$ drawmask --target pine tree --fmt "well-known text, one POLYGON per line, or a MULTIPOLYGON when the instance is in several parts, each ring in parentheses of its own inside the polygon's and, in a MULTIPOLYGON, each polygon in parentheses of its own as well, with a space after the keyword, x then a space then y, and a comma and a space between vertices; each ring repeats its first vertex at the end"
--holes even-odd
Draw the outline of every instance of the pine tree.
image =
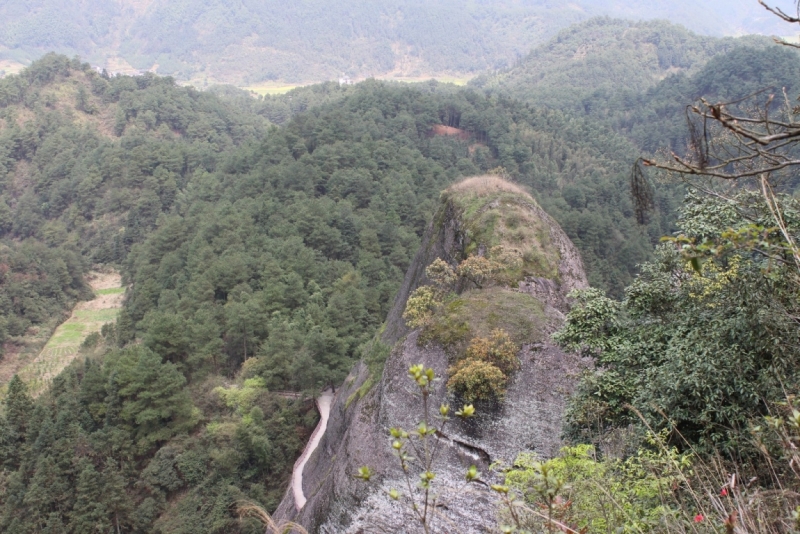
POLYGON ((106 494, 102 478, 90 461, 84 458, 81 462, 81 467, 76 490, 76 501, 71 513, 70 526, 74 532, 88 533, 99 532, 108 532, 112 527, 109 517, 109 511, 105 503, 106 494))
POLYGON ((18 439, 24 439, 28 426, 28 420, 33 410, 33 401, 24 382, 15 374, 8 386, 8 391, 5 402, 5 410, 6 420, 11 429, 16 435, 18 439))
POLYGON ((119 387, 119 395, 123 402, 120 418, 131 426, 140 447, 145 450, 181 432, 189 430, 194 424, 193 406, 187 392, 183 388, 186 382, 185 378, 172 363, 162 363, 161 357, 143 346, 123 350, 116 364, 120 369, 115 379, 119 387))
POLYGON ((121 527, 128 523, 127 519, 132 510, 131 505, 131 501, 126 492, 126 483, 125 478, 120 471, 111 465, 114 461, 108 458, 106 468, 103 472, 103 500, 111 521, 117 534, 121 533, 121 527))

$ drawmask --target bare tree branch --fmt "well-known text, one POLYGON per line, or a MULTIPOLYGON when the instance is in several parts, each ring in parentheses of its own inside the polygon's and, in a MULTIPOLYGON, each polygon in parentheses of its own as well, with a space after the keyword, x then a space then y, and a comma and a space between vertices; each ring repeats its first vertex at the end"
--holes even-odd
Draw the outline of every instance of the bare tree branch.
POLYGON ((757 0, 761 5, 770 12, 787 22, 794 23, 800 23, 800 13, 796 16, 792 16, 788 15, 779 8, 770 6, 766 4, 764 0, 757 0))

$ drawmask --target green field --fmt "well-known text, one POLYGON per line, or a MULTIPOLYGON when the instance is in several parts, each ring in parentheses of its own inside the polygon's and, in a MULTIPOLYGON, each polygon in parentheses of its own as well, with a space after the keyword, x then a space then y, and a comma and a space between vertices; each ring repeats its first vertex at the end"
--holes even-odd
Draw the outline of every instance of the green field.
POLYGON ((97 295, 124 294, 126 288, 122 287, 117 287, 119 288, 112 288, 96 290, 95 293, 97 295))
MULTIPOLYGON (((81 345, 88 335, 99 332, 103 325, 115 321, 120 310, 121 298, 109 302, 106 296, 106 304, 101 304, 101 298, 108 295, 122 295, 125 290, 124 286, 94 290, 97 297, 94 301, 79 304, 67 321, 58 326, 39 354, 32 360, 19 370, 18 374, 28 386, 30 393, 35 396, 42 392, 52 380, 56 376, 79 355, 81 345), (112 307, 98 307, 107 305, 112 307)), ((0 389, 0 397, 4 396, 5 386, 0 389)))
POLYGON ((410 77, 385 75, 376 77, 376 78, 381 80, 408 83, 418 83, 435 80, 441 83, 450 83, 459 86, 464 86, 474 77, 470 75, 440 75, 420 76, 410 77))
MULTIPOLYGON (((451 83, 458 86, 465 86, 473 76, 469 75, 435 75, 417 76, 411 77, 401 76, 385 75, 377 76, 376 79, 406 83, 419 83, 434 80, 444 83, 451 83)), ((278 82, 267 82, 265 83, 241 87, 241 89, 252 92, 261 96, 285 94, 294 89, 305 85, 290 84, 286 84, 278 82)))

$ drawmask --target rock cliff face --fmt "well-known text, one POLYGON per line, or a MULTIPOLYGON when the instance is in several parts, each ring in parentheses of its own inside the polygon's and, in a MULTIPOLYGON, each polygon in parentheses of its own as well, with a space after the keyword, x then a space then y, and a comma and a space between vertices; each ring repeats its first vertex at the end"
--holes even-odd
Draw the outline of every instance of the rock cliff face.
POLYGON ((454 350, 434 335, 409 329, 402 317, 408 297, 415 289, 428 282, 424 269, 439 257, 454 266, 471 255, 483 255, 498 245, 519 251, 521 267, 514 271, 515 287, 479 287, 461 282, 458 298, 448 307, 450 315, 440 320, 444 332, 452 324, 466 335, 485 335, 490 329, 505 328, 522 347, 519 356, 521 367, 511 378, 504 400, 477 403, 478 415, 466 421, 452 421, 441 436, 446 444, 436 465, 436 487, 441 493, 436 532, 490 532, 496 524, 496 500, 484 484, 472 484, 468 493, 453 489, 463 487, 463 474, 470 465, 477 465, 485 482, 494 481, 487 466, 498 459, 511 463, 520 451, 534 451, 547 458, 559 450, 564 403, 584 362, 552 345, 548 336, 562 324, 569 290, 587 286, 579 254, 560 227, 522 189, 493 177, 476 177, 457 184, 443 193, 441 203, 391 309, 380 341, 392 347, 379 377, 374 365, 358 364, 335 394, 326 433, 304 467, 303 487, 307 502, 298 512, 290 490, 275 513, 276 519, 293 519, 315 533, 420 532, 405 506, 389 500, 385 490, 406 487, 396 458, 392 455, 388 437, 389 427, 414 428, 421 417, 421 404, 406 373, 411 365, 420 363, 433 368, 441 380, 431 401, 435 407, 444 401, 458 407, 460 403, 444 386, 454 350), (351 476, 363 465, 370 466, 378 475, 368 484, 351 476))

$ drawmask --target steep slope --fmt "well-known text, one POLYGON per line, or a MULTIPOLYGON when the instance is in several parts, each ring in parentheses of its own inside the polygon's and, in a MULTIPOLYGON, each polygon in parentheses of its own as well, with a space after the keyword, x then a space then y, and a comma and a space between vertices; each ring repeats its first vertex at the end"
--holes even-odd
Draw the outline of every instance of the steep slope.
POLYGON ((202 83, 207 80, 240 84, 267 80, 316 81, 335 78, 345 72, 352 76, 387 74, 415 76, 449 72, 464 73, 507 66, 565 26, 593 16, 606 15, 636 19, 662 17, 707 34, 730 35, 757 32, 783 34, 782 25, 752 0, 718 0, 702 2, 655 0, 577 0, 573 2, 549 2, 544 0, 461 2, 456 0, 346 1, 312 0, 303 2, 196 0, 126 0, 115 2, 96 0, 7 0, 0 5, 0 70, 28 62, 48 51, 77 54, 110 71, 132 73, 137 69, 172 75, 202 83))
MULTIPOLYGON (((94 521, 136 533, 259 532, 259 525, 238 520, 235 505, 248 498, 271 512, 279 505, 293 465, 317 420, 311 404, 295 398, 342 382, 388 313, 442 189, 462 176, 501 171, 534 190, 543 205, 555 206, 585 250, 599 279, 620 286, 650 242, 630 219, 624 176, 630 144, 555 112, 541 112, 508 100, 490 100, 475 92, 429 84, 413 87, 372 81, 350 87, 320 86, 320 104, 298 113, 281 127, 256 128, 263 120, 215 97, 155 76, 107 78, 64 57, 50 57, 21 76, 3 79, 4 147, 11 149, 5 192, 11 214, 2 239, 11 249, 22 239, 39 245, 25 249, 29 264, 54 267, 54 275, 9 276, 2 282, 26 282, 22 289, 48 288, 70 270, 47 255, 67 241, 79 260, 118 263, 129 289, 118 321, 99 344, 65 369, 35 402, 26 396, 20 380, 8 389, 17 409, 9 419, 0 413, 0 476, 20 482, 0 497, 0 531, 34 534, 47 528, 84 533, 94 521), (575 208, 565 202, 564 186, 579 179, 593 190, 592 203, 575 208), (86 135, 74 135, 79 120, 86 135), (289 400, 275 392, 293 390, 289 400)), ((524 267, 540 278, 553 273, 547 250, 524 267)), ((503 292, 497 305, 502 311, 520 305, 519 293, 503 292)), ((19 310, 19 320, 57 317, 27 305, 19 310)), ((374 343, 368 361, 379 367, 384 346, 374 343)), ((536 333, 534 322, 520 323, 519 330, 536 333)), ((659 221, 653 221, 653 233, 661 236, 659 221)), ((524 301, 537 312, 536 300, 524 301)))
POLYGON ((13 354, 30 349, 36 352, 57 323, 67 318, 76 300, 93 296, 82 278, 92 263, 122 263, 133 245, 143 240, 161 214, 171 209, 180 190, 194 173, 212 171, 224 152, 263 133, 269 123, 260 116, 245 114, 212 95, 176 86, 173 80, 154 76, 109 78, 101 76, 87 64, 50 53, 19 74, 0 79, 0 301, 0 345, 13 354))
MULTIPOLYGON (((455 185, 443 193, 439 208, 409 269, 378 344, 392 345, 379 379, 374 358, 356 365, 334 399, 325 436, 306 464, 302 479, 306 505, 298 506, 289 490, 276 513, 277 519, 291 518, 318 532, 360 532, 360 528, 380 526, 392 531, 414 532, 415 527, 401 506, 390 505, 383 490, 404 486, 399 467, 386 439, 389 427, 415 428, 420 416, 418 402, 409 391, 408 367, 420 363, 433 368, 439 377, 448 377, 448 366, 463 357, 464 342, 503 328, 519 348, 520 369, 512 375, 505 398, 477 402, 479 415, 473 420, 452 424, 441 437, 446 446, 437 468, 437 487, 446 503, 444 514, 457 525, 459 532, 482 532, 495 524, 494 500, 484 486, 478 486, 467 496, 453 489, 469 464, 477 464, 487 482, 492 479, 487 466, 497 460, 511 461, 521 450, 533 450, 546 457, 558 451, 564 401, 572 387, 572 375, 582 369, 582 362, 552 346, 548 336, 562 323, 567 291, 588 285, 578 253, 558 225, 519 187, 494 177, 476 177, 455 185), (502 283, 477 285, 464 279, 456 284, 457 290, 424 328, 409 329, 401 316, 411 292, 429 281, 424 270, 439 257, 452 265, 489 254, 499 246, 509 251, 513 244, 521 254, 520 261, 507 269, 502 283), (368 485, 351 477, 364 464, 376 470, 378 482, 368 485)), ((434 407, 444 402, 460 406, 460 397, 448 392, 443 379, 429 401, 434 407)))

